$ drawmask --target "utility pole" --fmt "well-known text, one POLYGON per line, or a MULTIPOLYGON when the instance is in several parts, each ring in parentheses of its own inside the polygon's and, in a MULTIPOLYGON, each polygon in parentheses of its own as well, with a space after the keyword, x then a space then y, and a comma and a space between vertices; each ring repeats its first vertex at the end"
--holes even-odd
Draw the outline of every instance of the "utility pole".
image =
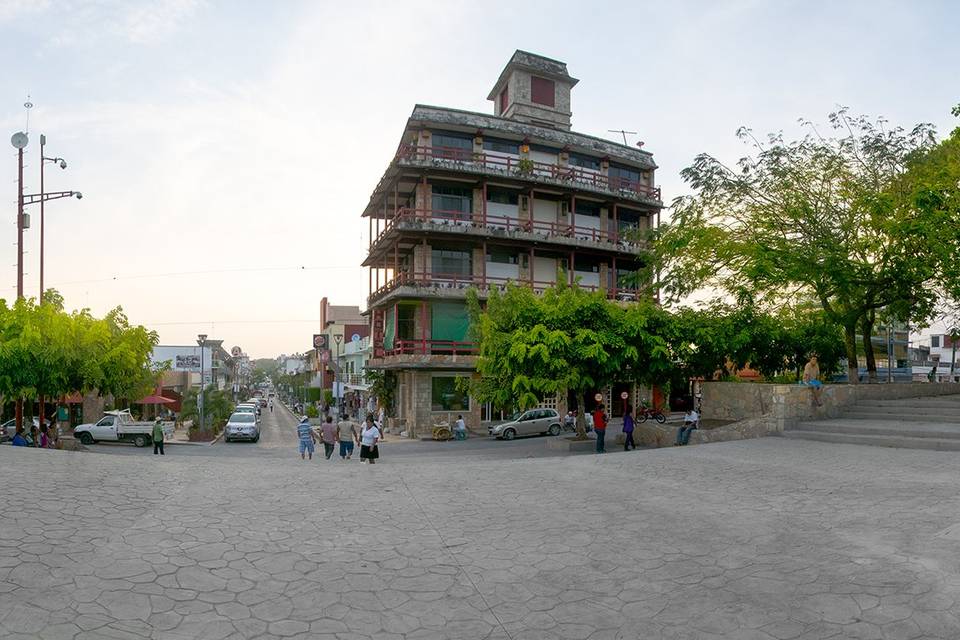
POLYGON ((334 337, 337 347, 335 377, 335 388, 337 392, 336 402, 337 410, 337 420, 341 420, 342 408, 343 382, 340 367, 340 346, 343 339, 343 334, 335 334, 334 337))
POLYGON ((950 373, 950 378, 951 382, 955 382, 956 353, 957 349, 957 342, 960 337, 960 328, 956 327, 950 328, 950 334, 952 347, 952 351, 950 373))

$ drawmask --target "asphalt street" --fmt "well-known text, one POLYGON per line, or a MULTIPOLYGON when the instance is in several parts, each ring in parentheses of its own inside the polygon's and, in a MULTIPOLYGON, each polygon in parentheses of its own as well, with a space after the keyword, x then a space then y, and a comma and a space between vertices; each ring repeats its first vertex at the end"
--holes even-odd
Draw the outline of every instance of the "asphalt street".
MULTIPOLYGON (((546 437, 538 436, 507 441, 486 437, 472 437, 466 441, 433 442, 408 440, 395 435, 388 435, 381 447, 381 464, 413 462, 425 457, 444 457, 478 459, 519 459, 569 455, 547 449, 546 437)), ((187 443, 166 443, 166 456, 178 456, 255 459, 286 458, 299 462, 296 428, 298 418, 284 405, 276 403, 272 414, 267 408, 262 413, 260 442, 217 442, 213 444, 187 443)), ((116 455, 143 456, 152 455, 152 448, 139 448, 127 443, 97 443, 86 448, 92 452, 116 455)), ((320 464, 343 464, 336 456, 328 462, 321 455, 312 462, 320 464)), ((355 455, 350 463, 355 463, 359 460, 355 455)), ((617 447, 607 447, 612 451, 617 451, 617 447)), ((322 446, 317 446, 318 451, 322 451, 322 446)))

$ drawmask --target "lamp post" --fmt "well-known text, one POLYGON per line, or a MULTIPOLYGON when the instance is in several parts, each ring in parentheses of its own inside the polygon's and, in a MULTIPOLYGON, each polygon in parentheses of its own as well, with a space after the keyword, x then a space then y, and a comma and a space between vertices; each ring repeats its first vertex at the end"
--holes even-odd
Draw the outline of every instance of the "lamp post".
POLYGON ((335 380, 337 395, 337 420, 340 421, 342 414, 342 397, 343 393, 342 388, 343 382, 340 367, 340 348, 343 338, 343 334, 335 334, 334 337, 337 347, 336 359, 335 380))
MULTIPOLYGON (((45 199, 40 200, 40 267, 39 278, 40 284, 39 303, 43 304, 44 290, 44 253, 45 199)), ((40 190, 41 194, 45 194, 44 181, 44 167, 49 162, 58 164, 63 171, 67 168, 67 162, 61 157, 49 158, 44 155, 44 147, 46 143, 46 139, 45 135, 41 134, 40 139, 41 158, 40 169, 40 190)))
POLYGON ((197 342, 201 350, 200 354, 201 358, 201 370, 200 391, 198 395, 198 405, 200 416, 200 420, 201 432, 203 429, 205 424, 204 415, 204 393, 205 389, 204 370, 204 349, 207 336, 206 334, 198 334, 197 342))
POLYGON ((952 346, 952 350, 950 372, 950 378, 951 382, 955 382, 956 355, 957 347, 957 342, 960 337, 960 327, 955 327, 950 329, 950 335, 952 346))

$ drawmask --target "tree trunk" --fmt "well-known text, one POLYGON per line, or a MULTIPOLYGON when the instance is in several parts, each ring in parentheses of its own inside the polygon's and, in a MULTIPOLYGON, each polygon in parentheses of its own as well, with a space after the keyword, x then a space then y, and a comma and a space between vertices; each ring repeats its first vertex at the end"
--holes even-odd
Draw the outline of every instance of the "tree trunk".
POLYGON ((875 317, 873 312, 869 312, 863 318, 861 322, 862 343, 865 351, 865 359, 868 378, 868 383, 878 383, 878 377, 875 356, 872 344, 872 337, 875 317))
MULTIPOLYGON (((576 436, 577 440, 587 440, 586 431, 586 420, 583 408, 582 406, 578 407, 577 415, 575 420, 576 436)), ((582 405, 582 399, 580 404, 582 405)))
POLYGON ((856 321, 844 327, 844 339, 846 352, 848 363, 848 384, 859 384, 858 360, 856 344, 856 321))

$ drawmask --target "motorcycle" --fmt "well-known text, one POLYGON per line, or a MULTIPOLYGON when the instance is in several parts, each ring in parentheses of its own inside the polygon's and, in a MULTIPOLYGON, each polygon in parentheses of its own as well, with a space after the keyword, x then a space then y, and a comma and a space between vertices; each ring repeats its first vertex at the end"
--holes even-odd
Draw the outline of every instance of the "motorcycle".
POLYGON ((637 411, 636 420, 640 422, 646 422, 648 418, 653 418, 658 423, 663 425, 666 421, 666 416, 660 411, 654 408, 650 408, 642 405, 637 411))

